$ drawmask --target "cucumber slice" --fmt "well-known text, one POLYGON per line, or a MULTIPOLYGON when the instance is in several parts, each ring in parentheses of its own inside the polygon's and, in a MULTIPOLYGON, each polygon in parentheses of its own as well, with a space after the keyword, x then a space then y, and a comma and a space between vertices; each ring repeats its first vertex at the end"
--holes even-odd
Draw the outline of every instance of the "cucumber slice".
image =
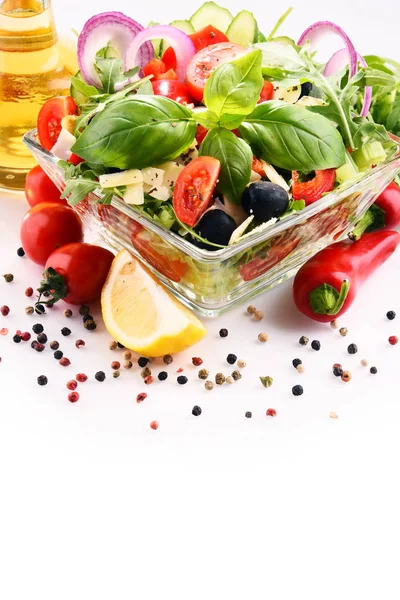
POLYGON ((250 46, 253 43, 257 41, 258 35, 258 29, 257 22, 254 17, 253 14, 246 10, 243 10, 237 15, 230 24, 226 32, 229 41, 240 45, 246 48, 250 46))
POLYGON ((176 20, 172 22, 171 21, 170 25, 182 31, 188 35, 195 33, 194 27, 193 26, 190 21, 186 20, 176 20))
MULTIPOLYGON (((153 46, 154 50, 154 54, 155 58, 161 58, 164 51, 165 50, 164 45, 164 40, 160 38, 161 39, 155 39, 151 42, 153 46)), ((150 21, 147 27, 151 27, 154 26, 159 25, 159 23, 152 21, 150 21)))
POLYGON ((233 17, 229 10, 221 7, 212 1, 210 1, 203 4, 191 17, 190 21, 195 31, 198 31, 209 25, 212 25, 224 33, 225 33, 233 19, 233 17))

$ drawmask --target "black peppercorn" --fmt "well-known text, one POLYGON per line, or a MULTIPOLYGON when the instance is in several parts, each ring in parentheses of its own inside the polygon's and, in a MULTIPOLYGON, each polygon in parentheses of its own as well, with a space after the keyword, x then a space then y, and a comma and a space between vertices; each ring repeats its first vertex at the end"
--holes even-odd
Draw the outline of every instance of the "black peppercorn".
POLYGON ((83 317, 83 322, 86 323, 88 321, 93 321, 94 319, 92 315, 88 314, 84 316, 83 317))
POLYGON ((22 247, 18 248, 17 253, 17 254, 19 257, 23 257, 25 254, 25 252, 23 248, 22 247))
POLYGON ((202 414, 202 410, 201 407, 200 407, 196 405, 196 406, 193 407, 192 411, 192 415, 196 416, 200 416, 202 414))
POLYGON ((252 418, 252 412, 248 411, 245 413, 245 417, 249 419, 250 418, 252 418))
POLYGON ((388 320, 394 320, 396 316, 396 315, 395 311, 388 311, 386 315, 388 320))
POLYGON ((44 375, 42 375, 37 378, 37 383, 41 386, 43 386, 47 384, 48 382, 48 378, 44 375))
POLYGON ((311 346, 315 351, 319 351, 321 347, 321 345, 319 341, 317 340, 313 340, 311 344, 311 346))
POLYGON ((97 325, 95 321, 93 320, 89 320, 85 322, 84 323, 84 328, 89 331, 94 331, 97 327, 97 325))
POLYGON ((96 380, 100 382, 104 382, 105 378, 106 380, 106 376, 105 373, 102 371, 98 371, 100 372, 96 372, 95 377, 96 380))
POLYGON ((301 385, 297 385, 292 388, 292 393, 294 396, 298 396, 302 395, 304 391, 302 386, 301 385))
POLYGON ((59 348, 59 343, 56 341, 52 341, 50 344, 50 348, 53 350, 58 350, 59 348))
POLYGON ((4 274, 3 277, 6 283, 10 283, 13 282, 14 278, 13 274, 7 273, 9 274, 4 274))
POLYGON ((226 359, 228 363, 228 364, 232 365, 236 363, 237 359, 237 356, 233 354, 229 354, 226 359))
POLYGON ((309 342, 309 338, 305 336, 301 336, 299 340, 299 344, 304 346, 308 344, 309 342))
POLYGON ((41 304, 36 304, 35 306, 35 310, 36 314, 41 315, 45 314, 45 307, 41 304))
POLYGON ((164 356, 163 359, 164 364, 168 365, 172 363, 173 361, 173 357, 169 354, 168 354, 164 356))
POLYGON ((83 305, 79 308, 79 311, 80 315, 84 316, 88 314, 89 314, 90 310, 89 306, 83 305))
POLYGON ((178 376, 177 378, 177 382, 181 385, 185 385, 188 381, 188 378, 185 376, 178 376))
POLYGON ((48 340, 47 336, 44 332, 37 335, 37 341, 42 344, 45 344, 48 340))
POLYGON ((301 359, 297 358, 296 358, 294 359, 293 359, 292 363, 294 367, 295 368, 297 368, 301 363, 302 365, 302 363, 301 359))
POLYGON ((43 325, 38 323, 38 324, 33 325, 32 329, 35 334, 39 334, 43 332, 44 330, 44 329, 43 325))
POLYGON ((53 355, 56 360, 60 360, 63 356, 63 352, 59 350, 55 351, 53 355))
POLYGON ((20 343, 22 339, 20 335, 16 334, 13 337, 13 341, 16 343, 20 343))
POLYGON ((148 359, 144 357, 140 357, 138 360, 138 365, 142 368, 146 367, 149 362, 149 360, 148 359))
POLYGON ((341 377, 343 374, 343 369, 340 367, 334 367, 333 369, 333 373, 335 377, 341 377))
POLYGON ((220 337, 222 338, 226 338, 228 335, 228 330, 226 328, 222 328, 219 332, 220 337))
POLYGON ((358 348, 356 344, 353 343, 348 346, 347 350, 349 354, 356 354, 358 352, 358 348))
POLYGON ((374 366, 370 368, 370 373, 373 374, 377 374, 378 371, 376 367, 374 366))
POLYGON ((61 330, 61 334, 64 336, 69 336, 71 334, 71 330, 69 328, 65 327, 64 326, 61 330))
POLYGON ((117 344, 118 348, 123 349, 125 348, 125 346, 119 342, 117 342, 117 344))
POLYGON ((158 379, 161 381, 165 381, 168 377, 168 373, 164 371, 163 371, 158 374, 158 379))

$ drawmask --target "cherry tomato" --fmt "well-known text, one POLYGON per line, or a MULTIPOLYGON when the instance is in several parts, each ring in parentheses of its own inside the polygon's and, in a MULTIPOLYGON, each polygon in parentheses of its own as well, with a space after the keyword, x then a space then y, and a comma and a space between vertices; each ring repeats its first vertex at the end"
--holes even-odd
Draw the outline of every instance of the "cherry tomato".
POLYGON ((192 101, 188 88, 185 84, 181 82, 176 80, 172 80, 162 79, 162 80, 151 81, 154 93, 154 94, 166 97, 176 101, 177 102, 183 104, 190 104, 192 101))
POLYGON ((194 55, 188 65, 186 74, 188 87, 193 98, 201 103, 203 97, 205 84, 210 75, 216 68, 225 63, 229 62, 246 54, 247 50, 241 46, 228 42, 223 42, 204 48, 194 55))
POLYGON ((206 136, 209 130, 203 126, 199 124, 197 125, 196 134, 196 140, 198 144, 199 147, 206 136))
POLYGON ((26 198, 30 206, 32 207, 42 202, 53 202, 62 204, 67 206, 67 201, 60 198, 61 193, 43 169, 38 165, 31 169, 26 178, 25 185, 25 192, 26 198))
POLYGON ((272 99, 274 90, 274 87, 272 83, 268 81, 264 81, 263 87, 260 94, 260 98, 258 102, 259 103, 261 103, 272 99))
POLYGON ((172 47, 170 46, 164 53, 162 57, 162 60, 167 70, 171 69, 176 70, 177 62, 175 53, 172 47))
POLYGON ((176 214, 182 222, 192 227, 196 224, 202 215, 212 202, 214 189, 217 182, 220 170, 220 163, 216 158, 205 156, 201 156, 191 161, 180 173, 175 183, 173 199, 173 206, 176 214))
MULTIPOLYGON (((197 52, 208 46, 224 42, 229 42, 228 37, 223 33, 211 25, 209 25, 199 31, 189 35, 193 42, 197 52)), ((164 53, 162 59, 167 69, 176 69, 176 55, 171 45, 164 53)))
POLYGON ((112 263, 114 256, 110 251, 98 246, 85 243, 70 243, 57 249, 48 257, 45 267, 47 270, 50 267, 56 270, 58 274, 63 275, 67 290, 67 295, 64 299, 67 303, 80 305, 93 303, 100 299, 101 291, 106 279, 112 263))
POLYGON ((148 76, 153 75, 153 80, 158 78, 159 75, 164 74, 167 70, 167 69, 163 61, 159 59, 153 59, 143 67, 143 72, 145 76, 148 76))
POLYGON ((287 234, 283 234, 282 236, 274 241, 274 245, 266 252, 265 257, 261 256, 257 256, 248 263, 244 265, 240 268, 240 274, 244 281, 250 281, 266 273, 270 269, 276 265, 285 258, 296 248, 300 241, 300 238, 290 239, 292 238, 287 238, 287 234))
POLYGON ((39 141, 44 148, 50 151, 55 144, 61 131, 61 123, 63 118, 68 115, 74 115, 77 111, 77 106, 73 98, 69 96, 65 96, 61 97, 55 97, 47 100, 40 110, 37 123, 39 141))
POLYGON ((76 166, 85 161, 84 160, 84 159, 73 153, 72 153, 68 161, 69 162, 76 166))
POLYGON ((324 170, 315 171, 315 176, 310 180, 302 182, 299 181, 299 174, 296 170, 292 172, 292 193, 294 200, 304 200, 307 205, 311 204, 318 200, 322 197, 322 194, 332 190, 334 186, 336 173, 335 169, 326 169, 324 170))
POLYGON ((178 77, 174 69, 168 69, 164 74, 160 74, 157 78, 157 80, 178 80, 178 77))
POLYGON ((24 217, 21 226, 20 232, 22 245, 28 257, 33 261, 43 266, 50 255, 55 249, 72 242, 80 242, 83 238, 83 231, 82 224, 77 214, 70 208, 58 203, 42 202, 29 210, 24 217))

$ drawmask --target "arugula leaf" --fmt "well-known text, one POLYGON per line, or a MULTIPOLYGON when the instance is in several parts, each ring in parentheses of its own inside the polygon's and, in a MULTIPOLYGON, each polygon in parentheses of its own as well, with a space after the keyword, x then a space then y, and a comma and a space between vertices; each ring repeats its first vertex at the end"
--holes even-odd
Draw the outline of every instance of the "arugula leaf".
POLYGON ((71 88, 74 89, 85 98, 87 99, 94 95, 97 95, 99 92, 97 88, 93 86, 86 83, 81 76, 79 71, 75 76, 71 76, 70 80, 71 84, 71 88))
POLYGON ((265 41, 269 41, 273 39, 278 30, 293 10, 293 7, 289 7, 281 16, 278 20, 269 34, 265 41))
POLYGON ((207 81, 204 93, 204 102, 208 108, 219 116, 224 113, 235 114, 247 114, 251 112, 257 104, 263 84, 263 80, 261 72, 261 51, 255 50, 237 59, 222 65, 213 72, 207 81))
POLYGON ((115 89, 115 84, 123 79, 122 67, 123 63, 121 59, 115 58, 103 58, 97 57, 95 63, 95 67, 100 79, 103 89, 105 93, 110 94, 114 93, 115 89))
POLYGON ((164 97, 137 95, 111 104, 94 117, 73 146, 72 151, 90 163, 102 164, 108 167, 116 167, 120 169, 141 168, 171 160, 186 150, 195 139, 196 123, 191 112, 184 106, 164 97))
POLYGON ((239 128, 240 134, 250 145, 255 154, 278 167, 290 170, 309 171, 338 167, 345 162, 345 149, 342 138, 333 123, 320 115, 310 113, 306 108, 279 101, 270 101, 259 105, 245 120, 239 128))
POLYGON ((253 46, 262 51, 262 71, 263 75, 271 78, 280 80, 282 79, 297 80, 303 77, 308 78, 309 69, 304 61, 302 56, 295 46, 284 44, 277 41, 270 41, 262 43, 258 43, 253 46))
POLYGON ((228 197, 234 204, 239 204, 244 190, 250 180, 253 155, 251 149, 245 141, 237 137, 232 132, 222 127, 211 129, 207 134, 200 147, 199 154, 205 156, 211 156, 219 160, 221 164, 220 176, 217 185, 217 189, 228 197))
POLYGON ((89 193, 95 191, 98 187, 98 182, 88 179, 84 177, 77 177, 67 181, 65 188, 61 196, 62 200, 66 198, 70 206, 74 206, 86 198, 89 193))

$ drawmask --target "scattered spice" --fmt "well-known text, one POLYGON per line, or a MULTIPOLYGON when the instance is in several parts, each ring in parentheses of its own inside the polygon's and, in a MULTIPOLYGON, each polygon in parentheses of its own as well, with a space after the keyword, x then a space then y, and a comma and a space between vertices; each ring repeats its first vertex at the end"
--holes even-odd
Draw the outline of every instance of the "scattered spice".
POLYGON ((358 348, 356 344, 353 343, 348 346, 347 350, 349 354, 356 354, 358 352, 358 348))
POLYGON ((10 308, 8 306, 4 305, 0 307, 0 312, 2 315, 3 316, 7 316, 10 312, 10 308))
POLYGON ((95 321, 93 320, 88 320, 84 322, 84 328, 89 331, 94 331, 96 328, 97 330, 97 325, 95 321))
POLYGON ((138 360, 138 365, 143 368, 147 366, 149 362, 149 360, 148 359, 144 357, 140 357, 138 360))
POLYGON ((172 363, 173 361, 173 357, 170 355, 168 354, 164 356, 163 359, 164 364, 168 365, 172 363))
POLYGON ((111 364, 112 371, 113 370, 119 370, 121 366, 121 364, 117 361, 113 361, 111 364))
POLYGON ((20 343, 22 339, 20 335, 19 334, 15 334, 13 337, 13 341, 16 343, 20 343))
POLYGON ((335 377, 342 377, 343 373, 343 370, 341 366, 339 365, 333 367, 333 373, 335 377))
POLYGON ((77 388, 78 384, 76 380, 69 380, 66 384, 67 389, 73 391, 77 388))
POLYGON ((376 375, 378 371, 376 367, 374 366, 370 368, 370 373, 375 375, 375 373, 376 375))
POLYGON ((114 371, 113 370, 112 376, 113 374, 113 378, 119 378, 120 376, 120 371, 118 370, 114 371))
POLYGON ((143 392, 141 393, 139 393, 136 398, 136 402, 139 403, 143 402, 147 397, 147 394, 143 392))
POLYGON ((63 358, 63 352, 60 350, 56 350, 58 351, 55 351, 53 355, 56 360, 59 360, 63 358))
POLYGON ((198 373, 199 380, 200 379, 205 380, 207 379, 209 375, 209 371, 206 369, 201 369, 198 373))
POLYGON ((44 345, 37 342, 37 341, 33 341, 31 346, 38 352, 43 352, 45 350, 45 346, 44 345))
POLYGON ((46 344, 48 340, 47 335, 43 332, 37 335, 37 341, 41 344, 46 344))
POLYGON ((184 385, 188 382, 188 378, 185 376, 178 376, 177 379, 178 384, 183 385, 184 385))
POLYGON ((78 373, 75 378, 80 383, 84 383, 86 382, 88 378, 86 374, 82 373, 78 373))
POLYGON ((41 386, 43 386, 47 385, 48 381, 48 378, 44 375, 40 375, 37 379, 37 383, 41 386))
POLYGON ((59 345, 58 341, 52 341, 50 344, 50 348, 53 350, 57 350, 59 349, 59 345))
POLYGON ((267 334, 265 333, 260 333, 258 336, 258 340, 263 343, 268 342, 269 338, 267 334))
POLYGON ((341 327, 343 328, 340 328, 339 332, 342 337, 345 337, 347 335, 348 331, 346 327, 341 327))
POLYGON ((154 382, 154 378, 150 375, 144 378, 144 384, 149 385, 153 383, 154 382))
POLYGON ((363 367, 367 367, 369 363, 367 359, 363 359, 361 360, 361 364, 363 367))
POLYGON ((228 354, 227 358, 226 359, 228 363, 228 364, 233 365, 235 364, 237 360, 237 356, 233 354, 228 354))
POLYGON ((269 376, 260 376, 260 380, 262 384, 265 388, 268 388, 272 386, 273 382, 273 378, 269 376))
POLYGON ((296 369, 299 373, 303 373, 305 369, 304 368, 303 364, 299 364, 296 368, 296 369))
POLYGON ((268 408, 266 412, 266 416, 269 417, 276 417, 277 415, 277 411, 273 408, 268 408))
POLYGON ((341 376, 342 381, 347 382, 349 382, 351 380, 352 376, 350 372, 345 370, 341 376))
POLYGON ((264 317, 264 312, 257 309, 253 316, 256 321, 261 321, 264 317))
POLYGON ((309 338, 305 336, 301 336, 299 340, 299 344, 305 346, 309 343, 309 338))
POLYGON ((84 345, 86 345, 84 340, 80 339, 79 339, 77 340, 76 340, 75 344, 76 348, 80 349, 81 348, 86 346, 84 345))
POLYGON ((123 352, 123 357, 125 361, 130 361, 132 357, 132 353, 129 351, 127 350, 123 352))
POLYGON ((3 277, 6 283, 10 283, 13 282, 14 278, 14 276, 13 275, 9 273, 10 274, 4 274, 3 277))
POLYGON ((33 294, 33 288, 31 287, 27 287, 29 288, 26 288, 25 292, 25 296, 27 297, 31 297, 33 294))
MULTIPOLYGON (((24 332, 21 336, 22 341, 27 342, 31 339, 31 334, 28 332, 24 332)), ((38 341, 40 341, 39 339, 38 341)))
POLYGON ((221 338, 225 338, 227 337, 229 333, 227 329, 226 328, 222 328, 221 330, 220 328, 219 334, 221 338))
POLYGON ((205 384, 205 389, 209 391, 213 390, 214 386, 214 383, 211 381, 206 381, 205 384))
POLYGON ((252 418, 252 412, 248 411, 245 414, 245 418, 249 419, 252 418))
POLYGON ((196 416, 196 417, 201 415, 202 414, 202 410, 201 407, 200 407, 196 405, 196 406, 193 407, 192 411, 192 415, 196 416))
POLYGON ((70 366, 71 362, 70 361, 67 357, 64 356, 60 359, 59 363, 61 366, 66 367, 70 366))
POLYGON ((149 367, 145 367, 141 372, 141 377, 144 378, 145 378, 151 375, 151 371, 149 367))
POLYGON ((97 371, 95 375, 95 379, 99 382, 104 382, 104 381, 106 378, 106 376, 104 372, 102 371, 97 371))
POLYGON ((74 403, 78 401, 79 399, 79 393, 75 392, 71 392, 68 396, 68 398, 69 402, 74 403))
POLYGON ((239 359, 237 362, 237 366, 242 369, 246 367, 246 363, 243 359, 239 359))
POLYGON ((231 375, 234 380, 235 381, 239 380, 243 377, 242 376, 240 372, 241 371, 236 370, 234 371, 233 371, 231 375))
POLYGON ((320 341, 316 340, 313 340, 311 344, 312 349, 316 351, 319 351, 321 347, 320 341))
POLYGON ((396 345, 398 342, 398 337, 393 335, 394 336, 390 336, 388 339, 390 345, 396 345))
POLYGON ((257 310, 255 306, 251 305, 250 304, 247 308, 247 313, 251 315, 255 315, 254 314, 256 311, 257 310))
POLYGON ((6 328, 1 328, 0 331, 0 335, 4 336, 7 335, 8 335, 8 329, 6 328))
POLYGON ((159 424, 158 421, 152 421, 150 424, 150 428, 153 430, 157 430, 159 428, 159 424))
POLYGON ((217 373, 215 377, 215 381, 217 385, 222 385, 224 384, 226 380, 225 376, 221 373, 217 373))
POLYGON ((123 366, 124 368, 124 369, 128 370, 132 369, 133 365, 134 364, 130 361, 125 361, 123 366))
POLYGON ((85 316, 89 314, 90 312, 90 307, 89 307, 85 305, 81 305, 79 309, 79 313, 81 316, 85 316))
POLYGON ((391 311, 393 310, 387 312, 386 316, 388 320, 394 320, 396 316, 396 315, 395 311, 391 311))
POLYGON ((119 342, 117 342, 117 347, 121 349, 124 349, 125 347, 124 345, 119 342))
POLYGON ((184 369, 181 367, 179 368, 178 368, 176 372, 178 373, 182 373, 184 369))
POLYGON ((67 318, 71 318, 73 315, 73 313, 71 309, 68 309, 64 310, 64 316, 67 318))
POLYGON ((329 413, 329 417, 332 419, 338 419, 338 417, 337 413, 332 411, 332 412, 329 413))
POLYGON ((292 388, 292 394, 295 396, 299 396, 303 394, 304 392, 303 388, 301 385, 297 385, 292 388))
POLYGON ((31 306, 27 306, 25 309, 26 316, 27 315, 32 315, 34 312, 34 308, 31 306))
POLYGON ((201 366, 203 364, 203 360, 199 357, 193 357, 192 360, 192 364, 195 366, 201 366))
POLYGON ((43 332, 44 330, 44 328, 42 324, 38 323, 38 324, 33 325, 32 329, 35 334, 39 334, 43 332))
POLYGON ((297 368, 300 364, 301 366, 302 362, 301 359, 297 358, 293 359, 292 363, 294 368, 297 368))
POLYGON ((332 320, 334 321, 331 321, 330 325, 332 329, 338 329, 339 325, 338 327, 338 322, 336 320, 332 320))
POLYGON ((17 254, 20 258, 21 257, 25 256, 25 252, 23 248, 21 247, 17 249, 17 254))
POLYGON ((35 307, 35 313, 39 315, 41 315, 45 314, 45 307, 41 304, 36 304, 35 307))
POLYGON ((226 383, 231 384, 235 383, 234 382, 234 380, 232 376, 228 376, 226 379, 226 383))
POLYGON ((109 344, 109 349, 112 350, 116 350, 118 346, 117 342, 114 340, 112 340, 109 344))
POLYGON ((168 377, 168 373, 165 371, 161 371, 158 375, 159 382, 160 381, 165 381, 168 377))

